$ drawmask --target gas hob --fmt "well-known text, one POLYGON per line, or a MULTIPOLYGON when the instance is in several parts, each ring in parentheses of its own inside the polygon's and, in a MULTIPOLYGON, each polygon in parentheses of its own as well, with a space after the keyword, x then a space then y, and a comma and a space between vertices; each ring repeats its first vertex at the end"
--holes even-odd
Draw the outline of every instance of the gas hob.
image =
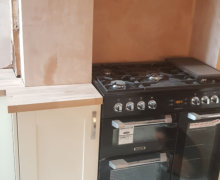
POLYGON ((98 64, 94 65, 93 72, 94 81, 100 86, 105 93, 112 92, 125 91, 123 92, 132 91, 143 90, 157 88, 182 87, 186 87, 197 86, 203 84, 214 84, 219 81, 215 79, 210 80, 204 79, 198 80, 194 77, 178 68, 174 65, 170 63, 164 62, 160 62, 158 63, 152 63, 154 64, 146 63, 140 63, 132 64, 134 63, 126 64, 98 64))
POLYGON ((190 59, 181 60, 182 63, 176 65, 176 61, 181 61, 177 59, 173 62, 169 60, 155 63, 124 63, 102 64, 95 64, 93 67, 93 83, 95 86, 104 97, 103 112, 102 110, 104 116, 122 116, 144 114, 153 113, 170 112, 178 110, 209 108, 220 107, 219 99, 220 93, 220 73, 213 68, 189 58, 190 59), (203 74, 201 74, 201 69, 207 69, 209 73, 207 77, 203 74), (199 75, 196 74, 196 70, 200 71, 199 75), (192 64, 193 70, 190 65, 192 60, 192 64), (183 64, 187 61, 187 66, 183 64), (181 68, 182 65, 185 68, 181 68))

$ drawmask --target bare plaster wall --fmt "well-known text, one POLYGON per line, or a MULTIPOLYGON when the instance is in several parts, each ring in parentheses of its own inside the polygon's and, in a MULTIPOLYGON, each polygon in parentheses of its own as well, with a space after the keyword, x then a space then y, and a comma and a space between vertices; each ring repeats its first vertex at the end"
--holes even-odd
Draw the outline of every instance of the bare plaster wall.
POLYGON ((19 6, 22 13, 20 13, 20 38, 21 60, 22 77, 25 81, 26 86, 58 85, 64 84, 83 83, 87 83, 91 82, 92 60, 92 38, 93 16, 93 0, 38 0, 40 1, 32 0, 19 0, 19 6))
POLYGON ((155 60, 170 56, 188 56, 190 46, 193 20, 195 0, 118 0, 95 0, 94 11, 94 24, 93 47, 93 62, 115 62, 138 61, 155 60))

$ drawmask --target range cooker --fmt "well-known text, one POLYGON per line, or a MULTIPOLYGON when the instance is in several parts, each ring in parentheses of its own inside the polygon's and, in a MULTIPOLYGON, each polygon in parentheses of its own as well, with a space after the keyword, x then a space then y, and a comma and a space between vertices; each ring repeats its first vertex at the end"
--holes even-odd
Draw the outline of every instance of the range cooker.
POLYGON ((160 62, 154 63, 135 63, 95 64, 93 68, 93 83, 102 95, 104 100, 102 107, 100 137, 99 168, 99 180, 174 180, 217 180, 219 172, 220 160, 220 73, 214 69, 191 58, 175 58, 160 62))

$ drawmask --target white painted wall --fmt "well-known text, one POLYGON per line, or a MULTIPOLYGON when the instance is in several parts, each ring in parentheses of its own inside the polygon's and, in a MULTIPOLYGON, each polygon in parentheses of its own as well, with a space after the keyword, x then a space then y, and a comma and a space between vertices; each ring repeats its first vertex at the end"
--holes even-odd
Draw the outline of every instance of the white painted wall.
POLYGON ((6 67, 12 63, 12 48, 11 41, 12 37, 11 30, 12 32, 11 9, 10 0, 0 0, 0 68, 6 67))

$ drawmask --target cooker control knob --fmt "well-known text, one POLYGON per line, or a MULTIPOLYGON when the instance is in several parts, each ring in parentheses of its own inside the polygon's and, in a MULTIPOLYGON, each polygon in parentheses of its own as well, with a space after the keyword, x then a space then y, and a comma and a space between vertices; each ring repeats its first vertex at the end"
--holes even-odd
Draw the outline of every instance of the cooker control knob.
POLYGON ((151 109, 156 109, 157 107, 157 102, 154 100, 150 100, 148 103, 148 108, 151 109))
POLYGON ((204 104, 210 104, 210 100, 208 96, 203 96, 201 99, 201 103, 204 104))
POLYGON ((132 102, 128 102, 126 105, 126 110, 129 111, 134 111, 134 103, 132 102))
POLYGON ((191 100, 191 104, 195 106, 199 106, 200 104, 200 99, 197 97, 193 97, 191 100))
POLYGON ((116 103, 114 106, 114 111, 117 112, 122 112, 123 105, 121 104, 123 103, 116 103))
POLYGON ((217 104, 219 103, 219 97, 217 95, 213 95, 211 98, 211 102, 217 104))
POLYGON ((143 101, 139 101, 137 104, 137 109, 142 111, 145 110, 145 102, 143 101))

